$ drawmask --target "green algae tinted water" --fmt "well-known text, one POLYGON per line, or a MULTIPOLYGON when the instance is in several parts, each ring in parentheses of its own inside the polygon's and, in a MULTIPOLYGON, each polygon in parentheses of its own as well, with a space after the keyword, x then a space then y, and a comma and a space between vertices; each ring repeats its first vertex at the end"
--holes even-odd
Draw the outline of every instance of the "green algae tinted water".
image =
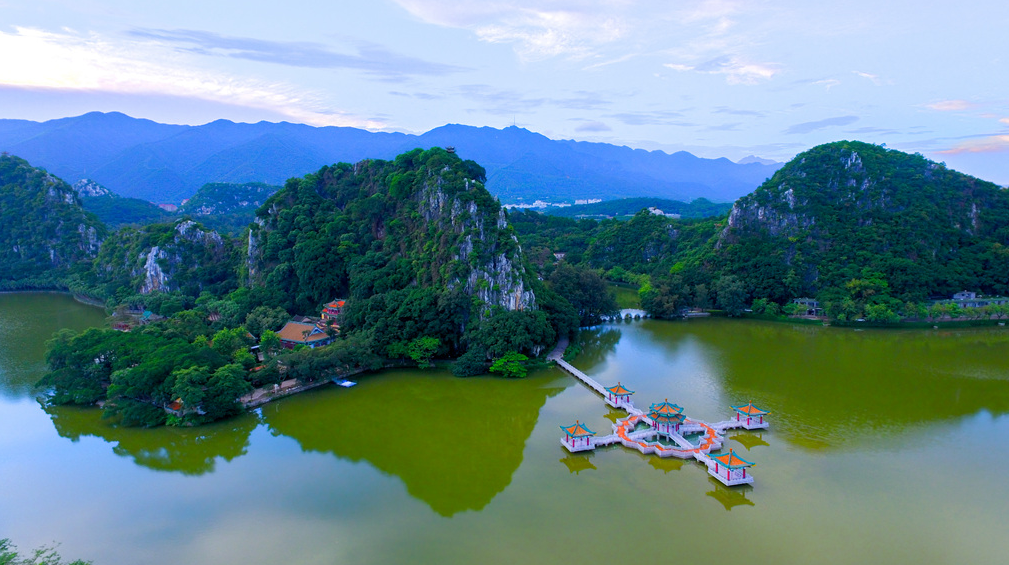
POLYGON ((363 377, 355 388, 328 387, 263 407, 261 411, 204 428, 141 430, 111 427, 93 409, 41 409, 30 387, 42 372, 43 341, 57 329, 101 324, 104 315, 58 295, 0 295, 0 535, 28 548, 59 540, 63 555, 95 560, 96 565, 272 563, 612 563, 616 561, 670 559, 705 562, 725 556, 754 563, 1004 563, 1009 541, 1004 535, 1009 499, 1009 333, 1003 329, 959 331, 870 331, 711 319, 676 322, 644 321, 583 331, 584 351, 573 363, 608 386, 618 380, 633 390, 639 407, 668 398, 692 416, 713 421, 728 417, 728 405, 750 401, 772 411, 770 431, 729 433, 728 445, 753 462, 754 487, 724 488, 695 463, 647 457, 619 446, 572 456, 559 447, 559 426, 579 419, 601 434, 623 413, 610 410, 591 391, 555 369, 542 370, 519 382, 487 378, 457 379, 441 371, 394 371, 363 377))

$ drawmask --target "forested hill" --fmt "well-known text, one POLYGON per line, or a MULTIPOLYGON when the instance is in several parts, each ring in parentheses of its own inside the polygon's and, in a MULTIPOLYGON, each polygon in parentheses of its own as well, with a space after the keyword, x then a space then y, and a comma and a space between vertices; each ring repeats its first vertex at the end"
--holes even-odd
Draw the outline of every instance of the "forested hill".
POLYGON ((38 287, 51 287, 54 281, 66 275, 77 265, 94 257, 106 235, 105 227, 96 217, 84 211, 76 191, 65 182, 42 169, 35 168, 23 159, 4 154, 0 158, 0 283, 9 289, 21 284, 38 287))
POLYGON ((252 284, 265 284, 289 298, 286 307, 293 311, 307 311, 335 296, 350 296, 352 303, 415 285, 454 290, 476 297, 488 307, 516 310, 533 309, 535 302, 516 239, 499 203, 484 189, 485 171, 478 165, 439 149, 424 151, 417 149, 390 161, 368 160, 352 165, 342 163, 290 182, 260 208, 249 242, 249 274, 252 284))
POLYGON ((235 233, 242 231, 254 220, 256 211, 267 199, 282 187, 254 182, 241 184, 229 183, 209 183, 200 188, 195 195, 179 208, 177 213, 194 217, 209 227, 220 230, 235 233))
POLYGON ((743 278, 756 296, 780 300, 846 286, 853 280, 871 280, 886 287, 872 291, 915 301, 964 289, 1003 294, 1009 291, 1009 193, 998 186, 946 168, 922 157, 859 142, 843 141, 819 146, 797 156, 754 192, 736 202, 708 262, 743 278))
POLYGON ((700 218, 718 216, 724 216, 732 207, 732 203, 716 203, 704 198, 698 198, 689 202, 646 197, 626 198, 595 203, 560 207, 549 207, 543 210, 544 214, 573 218, 616 218, 633 216, 644 209, 656 209, 655 213, 672 214, 685 218, 700 218))

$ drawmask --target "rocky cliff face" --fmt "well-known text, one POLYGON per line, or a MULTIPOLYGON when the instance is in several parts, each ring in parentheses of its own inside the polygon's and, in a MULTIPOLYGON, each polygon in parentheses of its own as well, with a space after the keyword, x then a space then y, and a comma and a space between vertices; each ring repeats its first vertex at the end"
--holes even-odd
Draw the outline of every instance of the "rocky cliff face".
POLYGON ((234 276, 235 271, 229 242, 215 231, 205 229, 198 223, 186 219, 173 224, 154 224, 140 229, 124 228, 117 232, 105 242, 95 262, 95 272, 100 282, 121 281, 116 284, 132 286, 134 291, 141 294, 181 290, 195 297, 218 282, 234 276))
POLYGON ((1002 288, 1002 279, 965 274, 985 271, 1002 261, 1002 248, 1009 243, 1009 194, 996 185, 947 169, 943 164, 871 144, 844 141, 819 146, 797 156, 752 193, 736 202, 715 246, 725 271, 739 272, 753 288, 761 289, 768 279, 792 279, 791 289, 765 293, 777 299, 799 292, 812 293, 825 285, 838 287, 867 269, 884 276, 894 288, 903 289, 908 294, 925 292, 945 293, 965 284, 985 288, 1002 288))
POLYGON ((796 157, 754 192, 738 200, 733 207, 719 242, 732 241, 745 234, 758 233, 789 238, 808 237, 819 240, 829 240, 842 229, 867 227, 899 216, 920 212, 919 223, 974 235, 985 230, 982 210, 1001 205, 995 185, 947 169, 941 164, 928 161, 919 155, 910 155, 859 142, 838 142, 817 147, 796 157))
POLYGON ((462 161, 442 150, 417 151, 402 155, 394 161, 365 160, 354 165, 341 164, 289 183, 257 211, 257 221, 249 235, 246 261, 250 283, 281 287, 287 294, 306 297, 298 309, 341 295, 361 299, 390 290, 413 286, 458 289, 478 299, 484 306, 515 310, 536 308, 535 296, 529 286, 518 241, 499 203, 483 188, 483 169, 474 163, 462 161))
POLYGON ((115 194, 100 184, 90 179, 82 179, 73 184, 73 189, 83 198, 110 196, 116 196, 115 194))
POLYGON ((84 211, 77 193, 67 183, 43 170, 32 167, 24 160, 5 154, 0 156, 0 280, 15 280, 39 276, 59 277, 76 264, 89 261, 97 252, 106 232, 101 222, 84 211))
MULTIPOLYGON (((450 196, 442 189, 442 179, 436 176, 429 181, 417 195, 417 203, 422 215, 427 222, 437 224, 441 230, 449 230, 458 236, 458 249, 452 256, 452 260, 468 266, 468 272, 458 273, 446 283, 451 288, 461 287, 466 293, 477 297, 486 304, 510 310, 523 310, 535 307, 535 294, 524 284, 527 274, 521 260, 521 250, 517 238, 509 228, 504 209, 498 209, 496 213, 481 210, 475 201, 464 201, 458 197, 450 196)), ((477 182, 472 179, 464 179, 465 194, 476 188, 477 182)))

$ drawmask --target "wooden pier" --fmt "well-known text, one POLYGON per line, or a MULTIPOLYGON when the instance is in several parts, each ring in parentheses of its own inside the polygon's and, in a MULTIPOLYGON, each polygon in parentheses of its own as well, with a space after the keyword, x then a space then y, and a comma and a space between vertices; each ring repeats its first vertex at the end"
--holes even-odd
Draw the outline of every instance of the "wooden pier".
MULTIPOLYGON (((630 398, 631 391, 627 391, 619 383, 614 387, 605 387, 561 358, 557 356, 553 358, 559 366, 601 396, 607 405, 627 411, 629 416, 617 420, 613 427, 613 434, 598 436, 577 422, 574 426, 562 427, 567 435, 560 440, 563 447, 571 452, 589 451, 598 447, 619 444, 647 455, 685 459, 694 459, 707 466, 709 474, 727 486, 752 484, 754 480, 746 469, 753 464, 741 458, 731 450, 727 453, 710 454, 721 449, 726 431, 733 429, 767 429, 769 425, 764 416, 768 413, 750 404, 732 407, 737 413, 735 418, 711 424, 698 420, 676 416, 683 420, 674 433, 667 427, 661 433, 657 428, 656 422, 647 414, 634 406, 630 398), (683 434, 700 434, 696 444, 686 439, 683 434), (647 427, 635 430, 642 423, 647 427), (659 441, 660 437, 666 439, 665 444, 659 441)), ((658 418, 666 418, 662 413, 652 413, 658 418)))

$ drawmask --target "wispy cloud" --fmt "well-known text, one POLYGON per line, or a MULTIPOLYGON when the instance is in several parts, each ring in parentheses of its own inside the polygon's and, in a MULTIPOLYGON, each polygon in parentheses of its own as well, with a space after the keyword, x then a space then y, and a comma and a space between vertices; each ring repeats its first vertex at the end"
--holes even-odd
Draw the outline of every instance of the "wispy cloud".
POLYGON ((524 113, 543 105, 548 101, 544 98, 535 98, 527 97, 522 93, 515 90, 501 89, 485 84, 471 84, 458 86, 455 90, 455 94, 469 100, 480 104, 480 111, 495 115, 507 115, 524 113))
POLYGON ((676 112, 658 111, 653 112, 628 112, 612 114, 608 116, 621 122, 627 125, 659 125, 685 127, 693 127, 699 124, 688 122, 682 119, 682 114, 676 112))
POLYGON ((960 143, 949 149, 937 151, 940 154, 953 155, 969 153, 994 153, 1009 152, 1009 135, 993 135, 978 139, 968 140, 960 143))
POLYGON ((847 130, 846 133, 857 134, 855 135, 874 134, 883 134, 892 135, 899 134, 898 130, 875 127, 866 126, 852 130, 847 130))
POLYGON ((714 108, 713 113, 745 116, 762 117, 766 116, 765 112, 750 110, 735 109, 724 106, 714 108))
POLYGON ((739 131, 742 124, 737 122, 735 123, 729 123, 710 126, 704 129, 711 131, 739 131))
POLYGON ((780 66, 772 63, 756 63, 731 55, 723 55, 696 65, 679 64, 675 63, 665 64, 666 67, 680 72, 691 71, 707 74, 722 74, 726 76, 726 81, 730 84, 738 84, 753 85, 772 78, 780 72, 780 66))
POLYGON ((784 134, 803 134, 830 127, 848 125, 859 120, 858 116, 841 116, 815 121, 805 122, 793 125, 784 130, 784 134))
POLYGON ((822 80, 818 80, 813 82, 812 84, 824 86, 826 90, 830 90, 832 88, 841 84, 841 81, 834 79, 824 79, 822 80))
POLYGON ((561 55, 576 58, 584 58, 595 54, 598 46, 615 41, 625 36, 628 28, 626 5, 636 3, 631 0, 554 0, 550 2, 531 0, 498 0, 494 1, 474 0, 393 0, 413 15, 426 22, 442 26, 469 29, 481 40, 494 43, 511 43, 523 59, 534 60, 561 55))
POLYGON ((176 52, 150 40, 117 41, 97 34, 80 34, 68 31, 58 33, 19 27, 11 33, 0 32, 0 53, 19 54, 0 58, 0 85, 55 90, 105 92, 120 94, 153 94, 205 100, 238 106, 268 110, 299 122, 317 125, 340 125, 381 129, 385 124, 350 115, 328 107, 319 94, 283 83, 258 80, 201 70, 192 60, 191 55, 176 52))
POLYGON ((286 42, 270 41, 253 38, 226 36, 207 31, 179 29, 173 30, 149 29, 138 29, 130 32, 131 36, 171 44, 188 52, 204 55, 226 57, 297 67, 328 69, 341 68, 358 70, 388 78, 395 78, 414 75, 444 75, 468 70, 461 67, 430 62, 391 52, 381 46, 362 42, 355 45, 355 53, 350 54, 337 52, 324 45, 307 42, 286 42))
POLYGON ((933 102, 934 103, 925 104, 925 107, 937 111, 942 111, 946 112, 951 111, 963 111, 971 109, 975 106, 973 103, 960 99, 952 99, 933 102))
POLYGON ((860 71, 852 71, 853 74, 871 81, 874 85, 878 86, 882 84, 882 82, 879 75, 869 73, 860 71))
POLYGON ((603 122, 597 121, 587 121, 575 127, 575 131, 579 132, 588 133, 611 132, 612 128, 603 122))

